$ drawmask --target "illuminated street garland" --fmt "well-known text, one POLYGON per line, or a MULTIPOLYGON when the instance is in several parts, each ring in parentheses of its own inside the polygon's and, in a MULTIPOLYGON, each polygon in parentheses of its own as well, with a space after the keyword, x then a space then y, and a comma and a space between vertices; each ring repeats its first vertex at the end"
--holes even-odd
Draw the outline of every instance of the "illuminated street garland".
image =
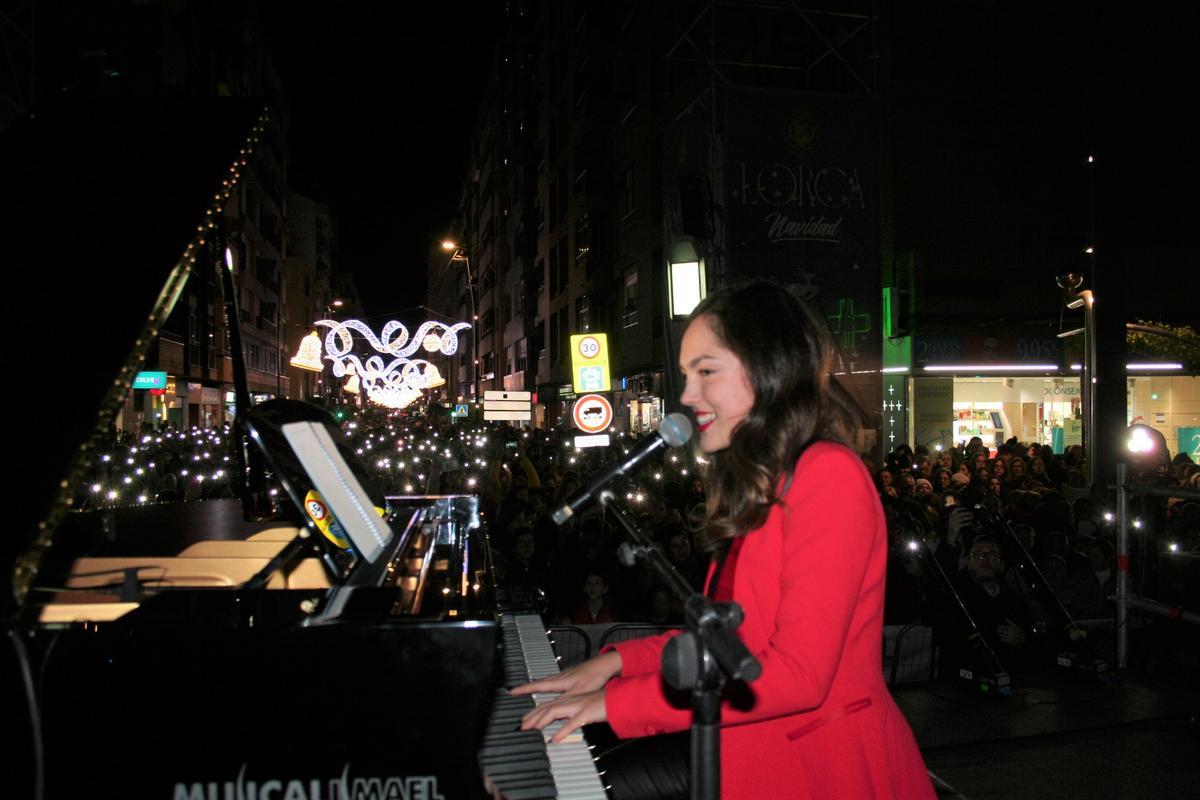
POLYGON ((419 349, 451 356, 458 348, 458 332, 472 327, 467 323, 456 323, 452 325, 429 321, 422 324, 410 341, 408 330, 402 323, 392 320, 385 325, 379 337, 364 323, 358 320, 318 320, 315 324, 331 328, 325 338, 325 358, 331 361, 334 376, 356 375, 359 379, 359 385, 373 403, 394 409, 403 408, 420 398, 423 390, 443 385, 445 381, 435 366, 426 360, 409 358, 419 349), (392 357, 390 361, 379 355, 370 356, 364 361, 351 352, 354 344, 353 331, 357 331, 376 351, 392 357))

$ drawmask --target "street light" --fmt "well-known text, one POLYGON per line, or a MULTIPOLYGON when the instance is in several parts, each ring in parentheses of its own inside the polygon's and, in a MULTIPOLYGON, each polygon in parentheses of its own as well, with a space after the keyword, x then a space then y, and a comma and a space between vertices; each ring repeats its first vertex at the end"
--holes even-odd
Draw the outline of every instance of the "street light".
POLYGON ((1068 309, 1084 308, 1084 327, 1061 333, 1057 338, 1067 338, 1081 333, 1084 337, 1084 355, 1080 382, 1083 417, 1083 446, 1086 464, 1086 476, 1089 487, 1094 483, 1096 472, 1095 446, 1098 438, 1095 423, 1096 342, 1096 334, 1094 308, 1095 298, 1092 290, 1079 290, 1083 282, 1083 276, 1076 272, 1069 272, 1058 276, 1056 282, 1064 294, 1064 302, 1068 309))
POLYGON ((480 393, 479 386, 480 365, 477 304, 475 294, 475 286, 471 272, 469 258, 465 249, 452 240, 443 240, 441 244, 443 250, 452 254, 448 263, 461 260, 464 264, 466 271, 468 293, 470 300, 472 320, 472 389, 474 400, 478 402, 480 393))

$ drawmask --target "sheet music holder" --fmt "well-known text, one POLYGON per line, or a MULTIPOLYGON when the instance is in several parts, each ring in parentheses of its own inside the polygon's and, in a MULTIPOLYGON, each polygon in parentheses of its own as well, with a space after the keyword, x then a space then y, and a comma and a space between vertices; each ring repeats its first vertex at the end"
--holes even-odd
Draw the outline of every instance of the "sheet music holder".
POLYGON ((273 400, 255 407, 246 415, 250 438, 265 454, 272 471, 299 513, 308 535, 303 542, 298 540, 291 552, 284 552, 257 577, 264 579, 303 552, 317 547, 334 584, 369 585, 375 583, 386 559, 381 557, 395 549, 396 533, 376 509, 389 507, 382 493, 375 487, 363 465, 330 415, 316 407, 299 401, 273 400), (343 550, 324 536, 304 508, 309 491, 316 489, 350 539, 350 549, 343 550))

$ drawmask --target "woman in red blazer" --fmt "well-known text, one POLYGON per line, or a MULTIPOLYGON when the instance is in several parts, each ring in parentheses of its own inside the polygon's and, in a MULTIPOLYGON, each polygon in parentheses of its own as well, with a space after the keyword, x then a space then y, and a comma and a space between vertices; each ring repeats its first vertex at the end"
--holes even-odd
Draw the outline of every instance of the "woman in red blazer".
MULTIPOLYGON (((719 569, 710 570, 709 593, 716 599, 738 601, 746 617, 738 633, 762 664, 762 676, 753 683, 730 687, 722 709, 721 792, 725 798, 932 799, 935 795, 912 734, 887 690, 882 674, 881 653, 887 542, 882 510, 871 479, 858 457, 842 443, 853 443, 853 417, 829 386, 829 346, 820 321, 785 289, 766 282, 712 294, 693 314, 681 344, 680 365, 686 385, 681 400, 696 416, 700 449, 709 455, 706 533, 719 569)), ((606 720, 622 739, 681 731, 691 724, 690 701, 664 688, 659 661, 666 636, 625 642, 560 675, 515 689, 513 693, 562 692, 561 697, 526 714, 523 728, 541 728, 558 718, 566 721, 555 737, 560 740, 582 725, 606 720)))

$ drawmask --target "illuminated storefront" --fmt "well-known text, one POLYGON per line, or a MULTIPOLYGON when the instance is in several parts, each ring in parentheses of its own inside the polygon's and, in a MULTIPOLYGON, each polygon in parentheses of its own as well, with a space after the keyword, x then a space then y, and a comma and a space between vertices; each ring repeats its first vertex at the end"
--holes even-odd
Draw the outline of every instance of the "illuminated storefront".
MULTIPOLYGON (((931 450, 963 445, 976 435, 992 450, 1012 436, 1023 442, 1044 444, 1060 453, 1073 444, 1082 444, 1082 402, 1078 372, 1072 375, 986 375, 916 376, 909 381, 912 445, 925 445, 931 450)), ((1163 433, 1173 455, 1181 449, 1200 454, 1200 438, 1192 442, 1193 430, 1200 436, 1200 377, 1156 374, 1129 375, 1128 380, 1127 412, 1128 423, 1141 422, 1163 433)))

